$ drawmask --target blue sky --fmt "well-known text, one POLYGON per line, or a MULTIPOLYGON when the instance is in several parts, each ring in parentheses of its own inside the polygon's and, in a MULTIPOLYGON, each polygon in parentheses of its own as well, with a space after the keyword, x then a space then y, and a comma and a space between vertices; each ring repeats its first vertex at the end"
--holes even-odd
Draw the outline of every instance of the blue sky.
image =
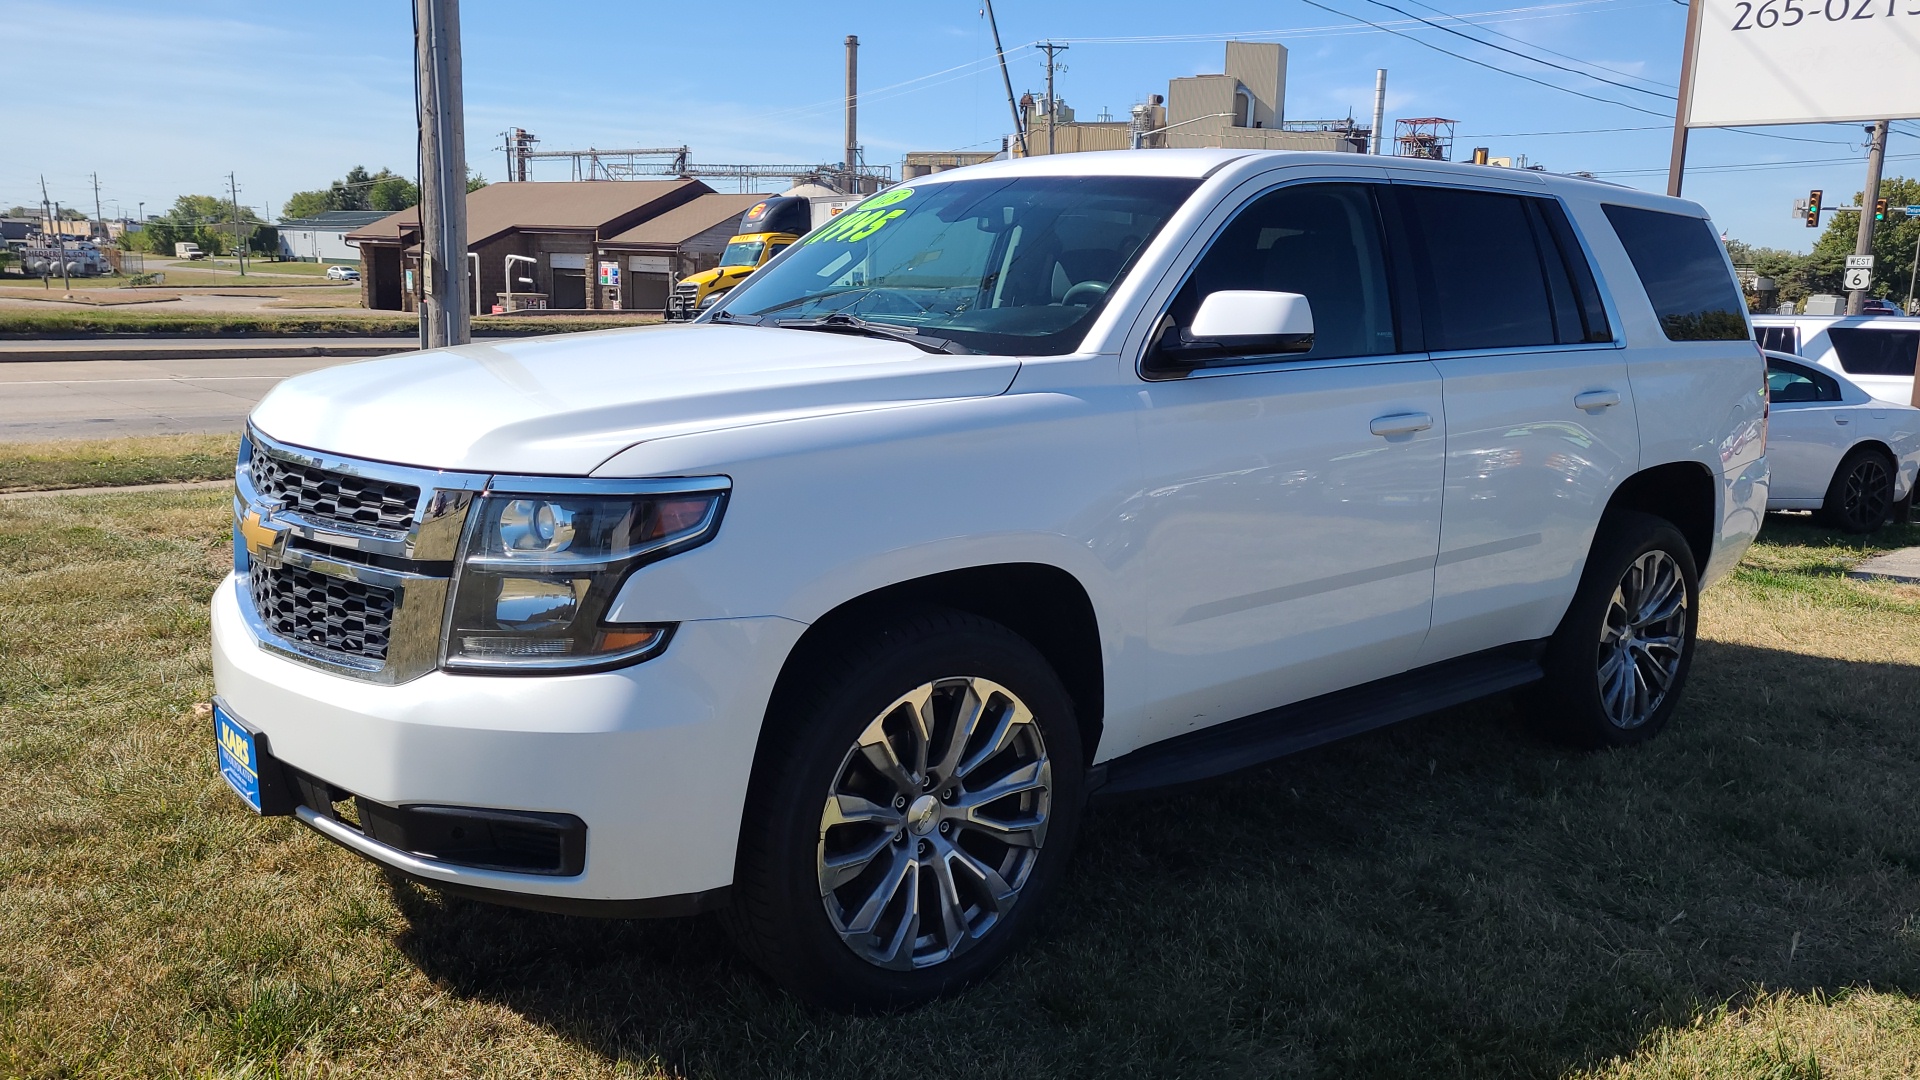
MULTIPOLYGON (((0 157, 0 206, 37 203, 42 173, 53 199, 91 210, 95 172, 106 213, 163 210, 179 193, 224 193, 227 172, 238 174, 242 202, 276 213, 292 191, 323 186, 355 164, 413 172, 410 6, 402 0, 301 5, 170 0, 165 5, 0 0, 0 39, 6 40, 10 74, 0 82, 0 114, 10 135, 0 157), (47 59, 49 78, 29 77, 28 56, 47 59)), ((695 162, 822 162, 839 160, 844 35, 861 37, 861 136, 868 162, 897 164, 907 151, 996 147, 1011 122, 978 0, 926 0, 864 5, 583 3, 513 4, 469 0, 462 9, 470 163, 494 181, 505 174, 498 133, 517 124, 541 136, 542 148, 691 145, 695 162)), ((1407 0, 1295 0, 1148 3, 1137 0, 1002 0, 997 9, 1016 92, 1044 87, 1041 55, 1028 44, 1044 37, 1069 44, 1057 90, 1083 119, 1109 108, 1116 117, 1176 76, 1221 70, 1224 39, 1278 40, 1289 48, 1288 119, 1370 115, 1375 68, 1389 68, 1388 117, 1443 116, 1459 119, 1456 158, 1475 146, 1658 191, 1664 186, 1671 122, 1513 78, 1430 50, 1424 40, 1542 80, 1661 113, 1676 82, 1685 11, 1676 0, 1431 0, 1441 10, 1479 23, 1459 29, 1651 93, 1635 92, 1521 60, 1413 23, 1386 5, 1432 18, 1436 9, 1407 0), (1361 19, 1403 28, 1400 36, 1365 26, 1361 19)), ((1850 201, 1865 172, 1859 125, 1765 129, 1776 138, 1713 129, 1694 133, 1686 194, 1704 203, 1722 229, 1746 241, 1804 250, 1816 235, 1790 216, 1793 200, 1820 186, 1830 203, 1850 201)), ((1920 173, 1920 125, 1905 123, 1889 145, 1888 175, 1920 173)), ((566 163, 545 163, 534 179, 568 179, 566 163)))

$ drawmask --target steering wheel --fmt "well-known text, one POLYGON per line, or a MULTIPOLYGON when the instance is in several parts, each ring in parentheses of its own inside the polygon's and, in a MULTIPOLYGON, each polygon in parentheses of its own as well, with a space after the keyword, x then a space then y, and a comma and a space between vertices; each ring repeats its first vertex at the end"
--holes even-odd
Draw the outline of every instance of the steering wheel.
POLYGON ((1078 306, 1088 306, 1106 294, 1109 288, 1109 282, 1090 280, 1074 284, 1064 294, 1061 301, 1062 306, 1075 306, 1078 299, 1078 306))

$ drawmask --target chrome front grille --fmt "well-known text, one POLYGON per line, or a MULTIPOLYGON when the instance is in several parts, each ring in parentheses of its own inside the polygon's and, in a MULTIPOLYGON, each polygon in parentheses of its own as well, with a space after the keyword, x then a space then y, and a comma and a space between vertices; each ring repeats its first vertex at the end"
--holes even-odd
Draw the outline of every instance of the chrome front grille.
POLYGON ((669 315, 678 319, 690 319, 697 313, 698 284, 693 283, 676 284, 669 298, 669 315))
POLYGON ((281 444, 250 430, 236 472, 234 567, 243 587, 242 612, 263 648, 337 674, 387 684, 406 682, 437 667, 451 571, 473 496, 486 487, 487 475, 436 471, 351 459, 281 444))
POLYGON ((397 598, 396 591, 287 565, 271 566, 256 561, 249 567, 248 584, 255 611, 263 627, 282 638, 315 649, 363 660, 384 661, 387 655, 397 598))
POLYGON ((329 470, 272 454, 256 441, 251 460, 252 476, 256 490, 265 498, 312 521, 404 531, 412 524, 421 494, 419 486, 329 470))

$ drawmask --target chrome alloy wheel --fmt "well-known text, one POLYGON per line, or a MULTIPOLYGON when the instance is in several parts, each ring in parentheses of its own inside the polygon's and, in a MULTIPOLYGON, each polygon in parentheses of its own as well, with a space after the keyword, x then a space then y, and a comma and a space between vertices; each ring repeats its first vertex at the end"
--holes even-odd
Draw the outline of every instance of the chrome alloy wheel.
POLYGON ((1622 729, 1637 728, 1649 720, 1662 703, 1679 670, 1684 651, 1690 615, 1686 582, 1677 561, 1664 550, 1652 550, 1641 555, 1629 566, 1613 593, 1601 628, 1598 671, 1601 704, 1609 722, 1622 729))
POLYGON ((927 682, 892 702, 871 722, 845 756, 828 791, 820 822, 817 869, 820 894, 833 928, 856 954, 873 965, 894 969, 928 968, 957 956, 989 934, 1007 916, 1032 871, 1047 833, 1053 780, 1047 751, 1031 710, 1007 688, 983 678, 953 677, 927 682))

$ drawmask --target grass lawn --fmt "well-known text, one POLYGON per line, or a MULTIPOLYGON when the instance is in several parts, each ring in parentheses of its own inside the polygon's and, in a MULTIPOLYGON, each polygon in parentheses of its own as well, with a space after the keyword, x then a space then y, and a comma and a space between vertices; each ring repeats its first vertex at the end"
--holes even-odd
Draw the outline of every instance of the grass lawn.
POLYGON ((32 443, 0 443, 0 493, 8 492, 222 479, 232 475, 237 447, 237 435, 162 435, 102 440, 60 440, 32 443))
MULTIPOLYGON (((975 992, 904 1017, 853 1019, 809 1015, 764 986, 710 921, 600 922, 486 907, 395 882, 299 825, 250 817, 214 773, 210 741, 207 597, 228 563, 229 495, 214 490, 0 501, 0 1076, 302 1075, 463 1076, 1187 1076, 1727 1078, 1902 1077, 1920 1073, 1920 587, 1846 581, 1835 569, 1869 549, 1780 517, 1740 571, 1705 597, 1702 642, 1684 706, 1661 741, 1626 753, 1578 754, 1538 741, 1514 700, 1466 707, 1323 749, 1181 795, 1100 808, 1092 817, 1055 917, 1023 956, 975 992)), ((1920 543, 1920 525, 1882 535, 1871 548, 1920 543)))
MULTIPOLYGON (((345 261, 339 263, 290 261, 280 262, 262 259, 248 258, 247 265, 249 276, 253 274, 324 278, 328 267, 332 265, 347 265, 359 269, 357 260, 345 261)), ((216 257, 205 264, 217 269, 238 270, 237 260, 227 257, 216 257)))

